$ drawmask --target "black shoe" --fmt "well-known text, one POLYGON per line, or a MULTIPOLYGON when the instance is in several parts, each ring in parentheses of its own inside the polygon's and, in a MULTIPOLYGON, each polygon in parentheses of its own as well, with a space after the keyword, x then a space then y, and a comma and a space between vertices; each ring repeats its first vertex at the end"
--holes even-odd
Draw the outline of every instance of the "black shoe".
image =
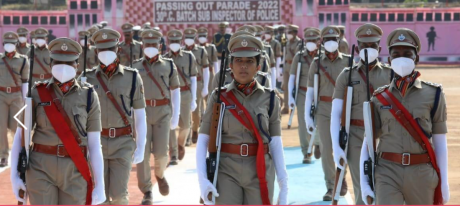
POLYGON ((302 163, 305 164, 311 164, 312 163, 311 158, 312 157, 308 155, 304 155, 304 157, 302 163))
POLYGON ((171 158, 169 165, 178 165, 178 161, 177 157, 174 156, 172 157, 171 158))
POLYGON ((8 166, 8 160, 5 158, 1 158, 0 163, 0 167, 4 167, 8 166))
POLYGON ((328 189, 326 193, 323 197, 323 201, 332 201, 332 194, 333 190, 332 189, 328 189))
POLYGON ((145 193, 144 192, 144 196, 142 200, 141 205, 153 205, 153 200, 152 193, 153 192, 149 191, 145 193))
POLYGON ((314 155, 316 159, 319 159, 321 156, 320 146, 319 145, 315 145, 314 151, 314 155))

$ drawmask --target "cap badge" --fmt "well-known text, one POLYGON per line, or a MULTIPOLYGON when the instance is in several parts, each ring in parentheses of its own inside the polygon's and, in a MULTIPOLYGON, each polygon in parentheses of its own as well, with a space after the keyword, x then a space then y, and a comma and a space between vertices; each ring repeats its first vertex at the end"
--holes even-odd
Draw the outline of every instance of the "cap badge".
POLYGON ((313 36, 313 32, 310 32, 310 36, 313 36))
POLYGON ((63 51, 67 51, 68 50, 68 46, 64 43, 65 44, 62 44, 61 48, 63 51))
POLYGON ((329 34, 333 34, 334 33, 332 28, 331 30, 330 28, 329 33, 329 34))
POLYGON ((103 33, 102 36, 103 39, 107 39, 107 37, 108 37, 106 33, 103 33))
POLYGON ((12 38, 12 34, 8 34, 10 35, 7 37, 12 38))
POLYGON ((244 40, 241 42, 241 44, 243 47, 247 47, 248 45, 248 41, 247 43, 246 39, 242 39, 244 40))
POLYGON ((178 35, 175 33, 173 33, 173 36, 176 37, 178 35))
POLYGON ((247 28, 243 31, 249 32, 248 28, 247 28))
POLYGON ((400 34, 400 37, 399 35, 398 40, 403 41, 407 38, 402 34, 400 34))
POLYGON ((152 37, 154 35, 151 33, 149 33, 149 37, 152 37))
POLYGON ((372 32, 369 28, 366 32, 367 35, 370 35, 372 32))

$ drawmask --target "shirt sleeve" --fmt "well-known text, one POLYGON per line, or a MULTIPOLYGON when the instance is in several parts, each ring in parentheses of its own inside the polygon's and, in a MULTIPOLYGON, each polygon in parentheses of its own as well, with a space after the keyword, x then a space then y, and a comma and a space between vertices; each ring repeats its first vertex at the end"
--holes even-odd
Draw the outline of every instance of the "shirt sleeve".
POLYGON ((212 51, 213 51, 211 55, 212 55, 211 60, 212 58, 212 62, 217 62, 218 60, 217 54, 217 50, 215 46, 216 45, 212 45, 212 51))
POLYGON ((297 73, 297 68, 298 64, 297 64, 299 60, 300 56, 300 53, 297 53, 294 57, 291 65, 290 72, 291 75, 296 75, 297 73))
POLYGON ((201 124, 200 126, 199 133, 210 135, 211 121, 213 110, 213 105, 216 101, 216 90, 214 90, 214 91, 209 97, 207 101, 206 111, 204 113, 201 120, 201 124))
POLYGON ((141 77, 138 72, 137 75, 137 82, 135 91, 133 99, 133 108, 136 109, 146 108, 144 93, 144 89, 143 82, 141 77))
POLYGON ((91 105, 90 109, 88 113, 88 117, 87 121, 86 130, 88 132, 97 132, 102 131, 101 118, 101 113, 100 104, 97 93, 94 91, 93 91, 91 96, 92 98, 91 105))
POLYGON ((276 57, 280 57, 282 56, 281 49, 281 44, 277 41, 276 41, 275 45, 275 49, 274 47, 275 51, 276 57))
POLYGON ((209 67, 208 53, 207 52, 205 48, 203 46, 203 50, 202 50, 203 52, 201 66, 202 64, 202 68, 200 69, 206 68, 204 67, 209 67))
POLYGON ((380 108, 379 104, 381 103, 379 101, 374 95, 371 99, 371 103, 374 104, 374 112, 373 110, 374 116, 374 123, 373 121, 375 131, 374 132, 375 136, 376 134, 377 136, 373 138, 378 138, 381 136, 382 132, 382 125, 380 115, 380 108))
POLYGON ((316 65, 316 63, 315 59, 314 59, 309 68, 310 68, 308 74, 307 88, 308 87, 314 87, 314 77, 316 65))
POLYGON ((274 53, 273 48, 270 47, 269 50, 270 50, 269 52, 270 56, 269 54, 270 62, 270 67, 274 67, 276 63, 275 57, 274 53))
POLYGON ((190 54, 189 58, 192 58, 191 63, 192 63, 191 67, 191 71, 190 76, 197 76, 198 72, 197 68, 196 59, 194 55, 190 53, 189 56, 190 54))
POLYGON ((169 79, 169 84, 170 84, 169 86, 171 90, 175 88, 180 87, 180 83, 177 69, 174 63, 173 62, 173 66, 172 70, 173 69, 171 77, 169 79))
POLYGON ((29 74, 30 66, 28 58, 25 58, 25 62, 21 75, 22 83, 27 83, 29 78, 29 74))
POLYGON ((437 109, 433 117, 432 132, 434 134, 446 134, 447 132, 447 108, 446 103, 445 96, 444 92, 441 92, 439 101, 437 109))
POLYGON ((280 104, 280 100, 278 96, 276 95, 274 95, 273 110, 271 115, 269 118, 269 130, 270 136, 281 136, 281 121, 280 104))
POLYGON ((344 100, 344 94, 345 90, 347 87, 347 77, 348 72, 351 72, 351 70, 342 70, 342 71, 339 75, 336 81, 336 83, 333 95, 333 99, 340 99, 344 100))

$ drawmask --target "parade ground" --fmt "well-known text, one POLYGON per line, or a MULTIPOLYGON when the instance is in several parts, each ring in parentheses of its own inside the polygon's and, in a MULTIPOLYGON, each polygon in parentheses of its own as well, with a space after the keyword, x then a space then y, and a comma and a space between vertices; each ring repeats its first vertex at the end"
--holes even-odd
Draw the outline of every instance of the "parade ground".
MULTIPOLYGON (((294 117, 294 121, 291 129, 287 130, 288 115, 283 115, 282 122, 282 134, 284 146, 286 166, 289 174, 289 204, 297 205, 312 204, 316 205, 323 204, 329 204, 332 202, 322 202, 322 197, 326 191, 320 160, 314 160, 311 165, 302 164, 302 155, 300 150, 297 129, 297 117, 294 117)), ((443 85, 443 90, 446 95, 448 116, 448 135, 447 133, 448 144, 450 199, 449 204, 460 205, 460 157, 456 155, 460 148, 460 66, 443 66, 423 65, 417 68, 422 74, 421 79, 426 81, 438 83, 443 85)), ((172 205, 188 205, 199 204, 199 189, 195 165, 195 146, 186 147, 186 154, 184 159, 176 166, 171 166, 167 169, 165 174, 170 186, 170 192, 169 196, 164 197, 159 194, 157 184, 153 189, 153 196, 154 204, 161 205, 165 204, 172 205)), ((10 167, 0 168, 0 204, 4 204, 13 205, 17 203, 13 195, 10 179, 10 167)), ((129 184, 130 204, 136 205, 141 202, 143 195, 139 190, 137 185, 136 166, 134 165, 132 169, 129 184)), ((349 191, 347 195, 341 198, 339 204, 353 204, 353 191, 351 179, 348 172, 347 180, 349 187, 349 191)), ((153 178, 153 158, 151 158, 152 172, 153 178)), ((275 195, 276 200, 278 191, 276 188, 275 195)), ((10 146, 12 140, 10 137, 10 146)))

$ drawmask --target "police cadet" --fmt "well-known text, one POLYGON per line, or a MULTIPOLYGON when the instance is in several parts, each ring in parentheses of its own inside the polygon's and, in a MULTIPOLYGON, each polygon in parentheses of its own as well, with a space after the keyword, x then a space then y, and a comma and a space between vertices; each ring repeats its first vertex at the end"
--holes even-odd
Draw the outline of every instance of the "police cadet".
MULTIPOLYGON (((207 28, 204 27, 200 27, 197 32, 198 32, 198 41, 200 45, 201 46, 205 48, 208 54, 209 69, 210 73, 210 78, 208 87, 208 91, 210 91, 215 88, 212 88, 211 83, 213 81, 214 75, 215 74, 219 71, 217 54, 217 50, 214 44, 207 43, 208 41, 208 32, 207 28)), ((196 139, 194 142, 192 138, 193 143, 196 143, 196 139)))
POLYGON ((348 42, 345 37, 345 26, 339 25, 336 27, 340 30, 340 34, 339 51, 342 53, 346 54, 350 54, 350 51, 348 42))
POLYGON ((367 48, 369 67, 369 79, 372 89, 380 87, 389 84, 393 75, 391 68, 387 65, 379 62, 378 58, 381 48, 379 45, 383 32, 381 28, 373 24, 367 23, 356 29, 355 34, 358 46, 353 52, 359 53, 361 60, 351 69, 347 67, 342 72, 337 79, 333 97, 331 119, 331 125, 330 127, 335 164, 342 169, 339 159, 343 159, 348 165, 350 170, 353 183, 353 188, 355 200, 355 204, 360 205, 364 204, 361 199, 361 192, 359 182, 359 160, 362 143, 364 138, 363 101, 367 101, 367 89, 366 69, 364 61, 364 52, 367 48), (348 137, 348 150, 346 155, 339 143, 340 119, 343 112, 343 102, 347 98, 344 94, 348 87, 349 83, 353 86, 353 93, 351 105, 350 130, 348 137), (350 71, 352 72, 350 82, 349 81, 350 71))
MULTIPOLYGON (((314 92, 313 83, 314 85, 314 76, 317 72, 318 62, 320 66, 319 77, 318 104, 315 115, 316 127, 319 132, 321 142, 320 146, 323 171, 325 175, 325 180, 327 191, 323 197, 323 201, 332 201, 332 192, 335 180, 335 167, 334 163, 330 130, 330 120, 332 97, 337 78, 342 71, 349 63, 350 56, 342 53, 338 51, 339 39, 340 32, 338 28, 334 26, 326 26, 321 32, 322 43, 324 46, 326 51, 321 55, 321 59, 315 58, 311 64, 308 76, 306 97, 305 104, 305 118, 307 130, 310 134, 314 129, 313 119, 310 117, 311 105, 313 100, 314 92)), ((341 196, 345 195, 347 191, 347 184, 345 178, 340 192, 341 196)))
MULTIPOLYGON (((307 131, 305 120, 305 95, 307 91, 307 84, 310 66, 317 54, 321 43, 321 32, 318 28, 309 27, 304 30, 304 37, 306 44, 306 49, 301 53, 299 50, 293 59, 293 62, 291 66, 287 93, 288 91, 289 97, 289 105, 291 109, 296 105, 297 114, 298 120, 298 130, 299 138, 301 146, 302 153, 304 156, 302 162, 305 164, 311 164, 311 156, 308 155, 308 149, 311 136, 307 131), (301 62, 302 66, 300 73, 299 82, 299 86, 295 85, 295 81, 299 62, 301 62), (299 88, 298 92, 297 101, 295 101, 293 95, 292 96, 294 87, 299 88)), ((319 138, 315 138, 315 151, 318 150, 319 152, 319 138)))
POLYGON ((223 117, 220 160, 217 177, 217 188, 206 178, 206 150, 209 140, 213 104, 217 101, 217 91, 213 92, 209 99, 207 109, 204 114, 197 145, 197 167, 201 196, 205 204, 213 203, 208 198, 208 193, 213 193, 216 197, 216 205, 265 205, 273 203, 275 171, 280 189, 278 204, 283 205, 288 204, 287 197, 288 189, 287 182, 288 178, 284 161, 284 156, 281 136, 280 113, 279 99, 271 89, 261 86, 254 78, 261 66, 259 60, 263 46, 261 41, 249 35, 240 35, 230 40, 228 48, 232 59, 229 65, 233 72, 235 79, 222 90, 221 98, 228 108, 223 117))
POLYGON ((9 147, 7 133, 9 128, 12 132, 17 125, 13 117, 23 106, 23 98, 26 96, 28 83, 29 65, 27 56, 20 54, 17 50, 18 39, 19 37, 15 32, 7 32, 3 34, 3 47, 6 53, 0 53, 0 99, 0 109, 2 116, 0 119, 0 167, 4 167, 8 165, 9 147))
POLYGON ((184 37, 185 37, 184 41, 185 45, 184 50, 192 52, 195 57, 197 70, 198 71, 197 76, 197 92, 196 96, 197 108, 192 113, 192 136, 190 140, 194 139, 195 143, 198 136, 198 130, 201 118, 201 115, 204 111, 204 98, 208 95, 209 79, 209 67, 208 54, 205 48, 195 44, 195 39, 197 34, 197 30, 192 28, 188 28, 184 30, 184 37))
POLYGON ((288 114, 289 112, 289 105, 288 103, 289 99, 288 84, 290 73, 291 64, 293 63, 293 59, 298 50, 301 43, 301 39, 297 36, 299 26, 295 25, 289 25, 288 27, 287 34, 288 32, 287 37, 288 41, 287 42, 284 56, 285 60, 285 65, 283 65, 283 71, 282 78, 283 76, 282 86, 284 97, 283 102, 284 100, 284 107, 282 111, 281 110, 281 114, 288 114))
POLYGON ((191 114, 197 107, 196 99, 197 91, 197 74, 198 74, 195 57, 192 52, 181 49, 181 42, 183 35, 181 31, 172 29, 167 33, 170 51, 164 56, 173 60, 176 66, 179 76, 181 96, 181 100, 179 124, 179 134, 177 137, 175 129, 170 131, 170 152, 171 156, 170 165, 177 165, 178 160, 182 160, 185 154, 185 144, 191 128, 191 114))
POLYGON ((18 53, 25 55, 30 51, 30 44, 26 41, 28 40, 27 38, 29 31, 29 30, 24 27, 20 27, 17 29, 17 33, 19 37, 19 42, 16 49, 18 53))
POLYGON ((176 67, 172 60, 164 58, 160 53, 161 49, 161 45, 160 41, 162 36, 160 32, 150 29, 146 29, 141 34, 144 47, 144 57, 134 63, 133 67, 139 70, 144 85, 145 91, 144 95, 146 100, 147 122, 147 136, 144 161, 137 165, 137 175, 139 188, 144 195, 141 205, 153 205, 152 192, 153 183, 152 182, 150 162, 150 154, 153 153, 154 157, 154 167, 156 182, 158 183, 160 194, 164 196, 169 195, 169 186, 164 174, 168 162, 169 140, 170 130, 174 129, 178 126, 180 106, 180 94, 179 81, 176 67))
MULTIPOLYGON (((264 46, 265 54, 268 58, 268 63, 270 64, 265 65, 264 64, 265 68, 263 67, 261 71, 269 74, 270 76, 271 82, 276 82, 276 72, 277 72, 275 67, 276 63, 275 54, 274 50, 268 42, 263 41, 264 42, 262 42, 264 46)), ((264 31, 264 27, 258 25, 254 25, 255 31, 255 37, 260 40, 262 41, 262 37, 264 31)), ((270 84, 272 85, 272 89, 275 90, 276 88, 276 84, 270 84)))
POLYGON ((222 51, 223 51, 228 48, 227 47, 229 40, 231 36, 230 32, 228 31, 229 23, 227 22, 222 22, 218 24, 219 29, 217 33, 215 34, 214 35, 212 42, 216 47, 218 53, 217 55, 219 60, 218 63, 218 68, 220 68, 220 64, 222 59, 222 51))
POLYGON ((275 58, 276 58, 275 66, 277 70, 276 71, 272 70, 272 76, 275 76, 275 79, 272 78, 272 84, 276 85, 276 78, 282 71, 280 66, 281 64, 282 51, 282 47, 279 41, 274 38, 274 27, 270 26, 265 26, 264 31, 264 41, 270 45, 273 50, 275 58))
MULTIPOLYGON (((58 38, 49 43, 52 60, 51 64, 53 77, 46 81, 36 83, 32 89, 31 94, 34 104, 32 110, 34 130, 32 140, 33 144, 30 149, 28 167, 26 172, 27 186, 24 186, 24 182, 19 178, 17 169, 11 169, 11 181, 13 185, 13 191, 18 201, 23 201, 18 194, 18 188, 26 190, 31 204, 38 205, 66 205, 99 204, 105 200, 104 190, 103 163, 100 138, 101 124, 101 112, 98 97, 89 84, 80 84, 75 79, 77 67, 77 60, 82 51, 81 46, 76 42, 67 38, 58 38), (91 171, 88 162, 90 159, 91 171)), ((18 127, 14 140, 12 152, 12 168, 16 168, 18 164, 18 158, 21 147, 22 128, 18 127)))
MULTIPOLYGON (((43 81, 51 78, 52 76, 50 69, 50 52, 48 48, 47 41, 48 31, 43 28, 39 28, 35 30, 34 35, 36 39, 36 45, 34 53, 35 57, 34 58, 34 63, 35 61, 33 72, 33 82, 39 81, 43 81)), ((31 56, 28 53, 27 56, 31 56)))
POLYGON ((107 199, 105 204, 128 204, 129 200, 127 186, 129 179, 132 164, 137 164, 143 161, 145 146, 147 129, 146 122, 144 91, 143 82, 137 70, 121 65, 117 56, 118 46, 120 35, 117 31, 110 29, 101 29, 95 33, 92 37, 96 47, 96 53, 101 63, 87 72, 87 82, 93 85, 98 95, 101 106, 102 127, 101 138, 104 161, 105 190, 107 199), (133 135, 133 128, 136 132, 136 136, 133 135))
POLYGON ((84 68, 89 69, 93 68, 93 67, 98 65, 98 61, 97 56, 95 53, 95 51, 96 47, 90 45, 89 38, 90 32, 88 31, 81 31, 77 34, 79 34, 79 42, 82 47, 83 51, 87 46, 86 63, 86 67, 84 64, 84 57, 83 52, 80 56, 78 60, 79 65, 77 73, 77 75, 80 75, 83 71, 84 68), (88 37, 87 45, 84 44, 84 40, 85 36, 89 36, 88 37))
POLYGON ((120 49, 119 54, 120 64, 121 64, 125 66, 129 66, 131 65, 133 61, 142 57, 142 43, 133 39, 133 29, 134 25, 130 23, 126 23, 121 26, 123 32, 124 40, 125 41, 120 42, 119 45, 120 49))
MULTIPOLYGON (((369 180, 361 168, 361 187, 363 201, 368 204, 368 197, 375 198, 376 204, 392 205, 399 204, 436 205, 448 203, 449 197, 447 142, 446 138, 447 128, 447 110, 445 96, 441 85, 420 80, 421 72, 414 70, 419 60, 419 53, 421 49, 420 39, 415 32, 406 28, 398 28, 391 32, 387 39, 387 45, 390 55, 388 61, 396 74, 390 84, 377 89, 371 101, 374 105, 374 133, 380 141, 376 150, 378 155, 376 159, 374 193, 369 186, 369 180)), ((362 148, 360 165, 369 158, 365 139, 362 148)))
POLYGON ((33 30, 31 31, 30 32, 31 43, 35 45, 36 47, 36 42, 35 31, 33 30))

